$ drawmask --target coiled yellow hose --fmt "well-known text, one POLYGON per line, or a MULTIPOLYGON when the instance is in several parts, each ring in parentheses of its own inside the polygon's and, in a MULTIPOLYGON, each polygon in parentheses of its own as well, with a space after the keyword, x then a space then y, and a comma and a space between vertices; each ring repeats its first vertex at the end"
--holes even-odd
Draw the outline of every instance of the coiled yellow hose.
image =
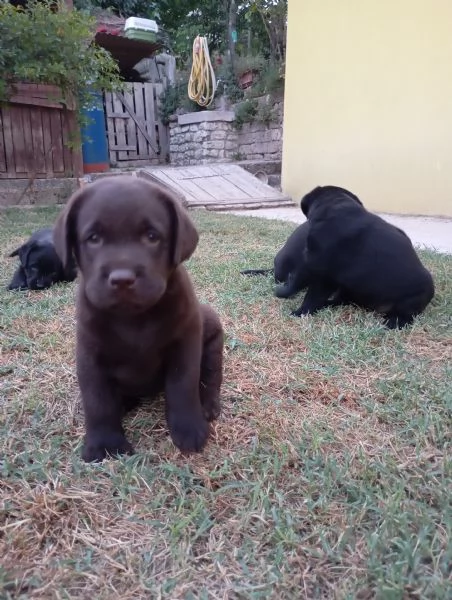
POLYGON ((214 98, 217 86, 215 75, 210 58, 208 46, 206 37, 197 36, 194 41, 193 46, 193 60, 191 72, 188 84, 188 95, 191 100, 196 102, 199 106, 208 107, 212 102, 214 98))

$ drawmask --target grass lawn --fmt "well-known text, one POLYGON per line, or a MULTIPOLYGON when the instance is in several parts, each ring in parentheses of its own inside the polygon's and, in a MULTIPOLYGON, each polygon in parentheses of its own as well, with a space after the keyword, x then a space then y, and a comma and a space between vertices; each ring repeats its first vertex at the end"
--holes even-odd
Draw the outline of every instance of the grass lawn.
POLYGON ((161 401, 145 406, 129 418, 125 427, 138 455, 96 465, 83 463, 79 457, 83 425, 74 370, 74 284, 61 285, 45 292, 11 293, 4 289, 17 263, 5 256, 33 230, 54 220, 57 209, 12 209, 0 213, 0 599, 20 598, 104 600, 149 598, 189 599, 448 599, 452 598, 452 257, 425 252, 422 257, 435 276, 437 294, 432 304, 409 331, 386 331, 376 317, 351 308, 324 311, 313 317, 296 319, 288 315, 301 299, 279 300, 272 296, 272 279, 240 277, 239 269, 271 265, 273 257, 295 225, 216 214, 193 213, 201 234, 200 245, 188 265, 201 300, 212 303, 221 315, 226 333, 223 409, 204 454, 182 457, 169 440, 161 401))

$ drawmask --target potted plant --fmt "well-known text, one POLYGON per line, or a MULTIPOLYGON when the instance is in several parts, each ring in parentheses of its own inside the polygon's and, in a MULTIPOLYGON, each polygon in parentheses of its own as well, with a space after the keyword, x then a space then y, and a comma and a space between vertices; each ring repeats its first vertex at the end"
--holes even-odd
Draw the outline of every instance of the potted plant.
POLYGON ((264 58, 260 55, 246 55, 244 56, 239 56, 236 58, 234 66, 239 85, 243 89, 250 87, 253 83, 257 75, 264 69, 266 62, 264 58))

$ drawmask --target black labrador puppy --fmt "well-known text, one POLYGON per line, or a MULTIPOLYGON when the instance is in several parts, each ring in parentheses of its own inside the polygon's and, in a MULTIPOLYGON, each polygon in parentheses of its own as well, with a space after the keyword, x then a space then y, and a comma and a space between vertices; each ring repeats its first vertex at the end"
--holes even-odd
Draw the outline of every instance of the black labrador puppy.
POLYGON ((311 278, 306 295, 300 307, 294 314, 298 316, 313 313, 332 304, 329 300, 332 294, 341 291, 333 304, 352 303, 365 309, 375 311, 383 315, 385 324, 389 328, 401 328, 412 323, 415 316, 422 312, 434 297, 434 283, 431 275, 422 264, 408 236, 401 230, 366 210, 358 198, 346 189, 334 186, 317 187, 302 198, 301 207, 309 222, 305 260, 311 278))
POLYGON ((308 286, 309 282, 309 272, 306 264, 305 255, 307 241, 309 228, 309 222, 305 222, 297 227, 288 238, 284 245, 275 256, 273 269, 249 269, 241 271, 241 274, 249 276, 274 274, 275 282, 279 284, 275 289, 275 296, 279 298, 288 298, 293 296, 308 286))
POLYGON ((45 228, 37 231, 21 246, 12 252, 9 256, 12 257, 18 256, 20 263, 8 287, 9 290, 22 290, 26 289, 35 290, 43 290, 58 282, 69 282, 74 280, 77 274, 76 269, 75 262, 71 262, 65 269, 55 250, 53 239, 53 230, 50 228, 45 228))

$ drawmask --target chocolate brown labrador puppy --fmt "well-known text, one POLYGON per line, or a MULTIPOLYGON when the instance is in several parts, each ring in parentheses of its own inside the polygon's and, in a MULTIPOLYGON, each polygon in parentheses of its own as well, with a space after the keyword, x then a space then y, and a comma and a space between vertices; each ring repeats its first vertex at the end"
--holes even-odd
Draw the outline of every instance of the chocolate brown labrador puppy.
POLYGON ((79 268, 79 285, 77 303, 77 373, 84 409, 86 433, 82 454, 84 461, 99 461, 107 456, 134 452, 125 436, 122 424, 123 414, 142 398, 165 392, 167 421, 172 440, 181 451, 200 451, 207 442, 210 421, 218 417, 220 410, 219 394, 222 380, 223 332, 219 318, 212 308, 199 303, 188 274, 182 263, 192 255, 198 243, 198 234, 187 212, 169 192, 144 180, 127 176, 117 176, 101 179, 73 195, 57 220, 54 233, 55 246, 64 265, 74 256, 79 268))

